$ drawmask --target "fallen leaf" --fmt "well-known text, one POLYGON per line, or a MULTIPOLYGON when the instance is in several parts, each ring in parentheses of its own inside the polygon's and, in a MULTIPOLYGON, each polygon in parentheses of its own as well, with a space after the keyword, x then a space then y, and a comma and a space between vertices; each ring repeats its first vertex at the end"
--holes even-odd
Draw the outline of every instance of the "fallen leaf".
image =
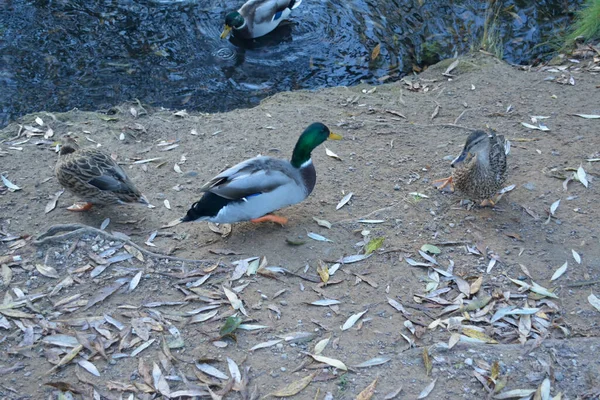
POLYGON ((355 314, 349 317, 346 321, 341 328, 342 331, 349 329, 369 310, 365 310, 365 311, 355 314))
POLYGON ((297 381, 293 382, 284 388, 280 389, 275 392, 268 395, 275 397, 290 397, 296 395, 309 385, 313 379, 318 373, 318 371, 297 381))
POLYGON ((600 298, 599 298, 592 293, 588 296, 588 300, 590 304, 594 307, 600 312, 600 298))
POLYGON ((381 47, 381 43, 378 43, 374 48, 372 51, 371 56, 371 60, 374 60, 379 56, 381 47))
POLYGON ((378 237, 370 240, 368 244, 365 247, 365 254, 367 255, 372 253, 377 250, 382 246, 385 239, 385 237, 378 237))
POLYGON ((389 400, 393 399, 398 396, 398 394, 402 391, 403 387, 401 384, 400 387, 397 389, 389 393, 384 396, 384 400, 389 400))
POLYGON ((441 253, 441 251, 437 246, 429 244, 425 244, 421 246, 421 251, 436 255, 441 253))
POLYGON ((417 399, 422 399, 427 397, 435 387, 435 384, 438 378, 436 378, 422 390, 417 399))
POLYGON ((572 255, 575 260, 578 264, 581 264, 581 260, 582 261, 580 256, 576 251, 572 249, 572 255))
POLYGON ((321 235, 311 232, 310 232, 306 235, 310 238, 317 241, 329 242, 333 242, 333 241, 321 235))
POLYGON ((216 368, 206 363, 196 363, 196 367, 201 371, 206 374, 214 377, 219 379, 226 380, 230 378, 227 375, 216 368))
POLYGON ((391 360, 391 358, 389 357, 385 357, 381 356, 383 357, 376 357, 356 365, 351 366, 357 368, 365 368, 384 364, 391 360))
POLYGON ((343 207, 343 206, 349 202, 353 195, 353 193, 351 192, 349 193, 343 197, 337 205, 336 208, 336 210, 338 210, 343 207))
POLYGON ((335 159, 342 161, 342 159, 335 153, 326 147, 325 146, 326 155, 335 159))
POLYGON ((256 345, 249 349, 250 351, 254 351, 259 349, 271 347, 283 341, 283 339, 275 339, 277 340, 273 340, 265 342, 260 343, 256 345))
POLYGON ((329 281, 329 277, 330 277, 328 268, 320 259, 317 266, 317 272, 321 278, 322 282, 326 283, 329 281))
POLYGON ((118 280, 110 286, 106 286, 99 290, 93 297, 89 299, 87 305, 83 308, 84 311, 90 308, 96 304, 104 300, 114 293, 122 286, 127 282, 118 280))
POLYGON ((551 215, 554 216, 554 215, 556 211, 559 206, 561 200, 560 199, 556 201, 551 205, 550 210, 551 215))
POLYGON ((591 119, 600 119, 600 115, 586 114, 573 114, 571 115, 582 117, 580 118, 591 119))
POLYGON ((356 400, 369 400, 374 395, 375 391, 375 389, 378 378, 375 378, 372 383, 367 386, 364 390, 360 392, 356 398, 356 400))
POLYGON ((510 390, 493 396, 493 399, 504 399, 521 398, 525 398, 536 392, 536 389, 513 389, 515 390, 510 390))
POLYGON ((324 228, 331 229, 331 225, 332 226, 330 222, 326 220, 321 219, 314 217, 313 216, 313 220, 315 220, 319 226, 326 227, 324 228))
POLYGON ((535 130, 545 131, 549 131, 550 129, 545 126, 546 125, 540 124, 537 126, 533 125, 523 122, 521 122, 522 125, 527 128, 535 130))
POLYGON ((168 209, 170 210, 171 208, 169 200, 165 199, 164 202, 164 206, 168 209))
POLYGON ((60 196, 64 193, 64 189, 61 189, 52 196, 52 197, 45 207, 45 213, 48 213, 55 209, 58 200, 60 196))
POLYGON ((565 273, 567 269, 568 263, 569 262, 565 262, 562 266, 555 271, 550 280, 553 281, 557 279, 565 273))
POLYGON ((426 370, 426 375, 429 376, 432 370, 432 362, 429 356, 428 349, 425 347, 423 347, 422 354, 423 359, 425 368, 426 370))
POLYGON ((589 184, 587 179, 587 175, 585 171, 581 165, 580 165, 577 170, 577 174, 576 175, 578 180, 587 188, 589 184))
POLYGON ((128 292, 132 292, 137 286, 139 283, 143 273, 143 271, 139 271, 129 283, 129 285, 128 292))
POLYGON ((460 61, 461 60, 457 59, 451 63, 442 75, 448 76, 452 70, 453 70, 459 65, 460 61))
POLYGON ((21 190, 21 188, 14 184, 5 177, 3 176, 5 175, 0 175, 0 177, 3 183, 9 190, 9 191, 14 192, 20 190, 21 190))
POLYGON ((51 278, 58 279, 59 277, 58 272, 52 267, 46 265, 36 264, 36 269, 43 275, 51 278))
POLYGON ((319 355, 311 354, 309 354, 312 358, 319 362, 321 362, 329 365, 342 370, 347 371, 347 368, 344 363, 339 360, 319 355))
POLYGON ((241 317, 235 316, 229 316, 226 320, 224 326, 220 329, 219 333, 221 336, 225 336, 230 334, 234 332, 240 325, 243 320, 241 317))
POLYGON ((95 366, 95 365, 88 361, 84 359, 82 359, 77 362, 81 367, 85 369, 90 373, 98 377, 100 376, 100 374, 98 370, 95 366))
POLYGON ((309 304, 317 306, 329 306, 338 304, 342 303, 340 301, 331 299, 322 299, 309 303, 309 304))

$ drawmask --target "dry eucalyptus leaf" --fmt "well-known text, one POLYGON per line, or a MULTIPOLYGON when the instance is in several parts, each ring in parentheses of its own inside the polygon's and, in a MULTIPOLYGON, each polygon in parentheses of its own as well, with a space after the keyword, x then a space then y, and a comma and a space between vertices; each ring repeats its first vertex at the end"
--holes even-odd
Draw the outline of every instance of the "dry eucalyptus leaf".
POLYGON ((457 59, 451 63, 442 75, 446 76, 451 74, 450 73, 459 65, 460 62, 459 59, 457 59))
POLYGON ((318 371, 297 381, 293 382, 284 388, 280 389, 275 392, 270 394, 270 396, 277 397, 289 397, 293 396, 297 394, 307 387, 318 373, 318 371))
POLYGON ((128 292, 132 292, 138 285, 142 276, 143 272, 144 271, 139 271, 132 279, 129 284, 128 292))
POLYGON ((311 354, 309 354, 312 358, 319 362, 321 362, 342 370, 347 371, 347 367, 346 366, 342 361, 335 359, 319 355, 311 354))
POLYGON ((551 215, 554 216, 555 212, 556 212, 561 200, 560 199, 556 201, 551 205, 550 210, 551 215))
POLYGON ((572 255, 575 260, 578 264, 581 264, 582 261, 580 256, 576 251, 572 249, 572 255))
POLYGON ((378 378, 376 378, 372 383, 367 386, 364 390, 360 392, 356 398, 356 400, 367 400, 371 399, 375 392, 375 389, 378 378))
POLYGON ((310 238, 317 241, 328 242, 333 242, 333 241, 321 235, 317 234, 313 232, 310 232, 306 235, 310 238))
POLYGON ((9 191, 14 192, 20 190, 21 190, 21 188, 14 184, 3 175, 0 175, 0 177, 3 183, 9 190, 9 191))
POLYGON ((265 342, 260 343, 250 348, 250 351, 254 351, 259 349, 266 348, 274 346, 283 341, 283 339, 275 339, 277 340, 273 340, 265 342))
POLYGON ((600 119, 600 115, 588 114, 573 114, 571 115, 582 117, 580 118, 591 119, 600 119))
POLYGON ((206 363, 196 363, 196 367, 201 371, 206 374, 214 377, 219 379, 226 380, 230 378, 225 374, 216 368, 206 363))
POLYGON ((365 311, 355 314, 349 317, 346 321, 341 328, 342 331, 349 329, 369 310, 365 310, 365 311))
POLYGON ((326 220, 321 219, 314 217, 313 216, 313 220, 315 220, 319 226, 326 227, 324 228, 331 229, 331 225, 332 226, 330 222, 326 220))
POLYGON ((101 375, 95 365, 88 361, 84 359, 80 359, 77 363, 83 368, 93 375, 94 375, 98 377, 101 375))
POLYGON ((36 269, 43 275, 51 278, 58 279, 59 277, 58 273, 57 272, 54 268, 46 265, 36 264, 36 269))
POLYGON ((431 392, 434 388, 437 380, 439 378, 436 378, 422 390, 417 399, 423 399, 427 397, 431 392))
POLYGON ((374 60, 380 55, 381 43, 378 43, 374 48, 372 51, 371 56, 371 60, 374 60))
POLYGON ((338 304, 342 303, 340 301, 331 299, 322 299, 309 303, 309 304, 317 306, 329 306, 338 304))
POLYGON ((335 159, 342 161, 342 159, 335 153, 326 147, 325 146, 326 155, 335 159))
POLYGON ((506 399, 521 398, 525 398, 531 395, 536 392, 536 389, 513 389, 515 390, 510 390, 493 396, 493 399, 506 399))
POLYGON ((592 293, 588 296, 588 300, 590 304, 594 307, 600 312, 600 299, 592 293))
POLYGON ((351 192, 349 193, 343 197, 337 205, 336 208, 336 210, 338 210, 343 207, 343 206, 349 202, 353 195, 353 193, 351 192))
POLYGON ((589 184, 587 179, 587 175, 585 171, 581 165, 578 168, 576 175, 578 180, 587 188, 589 184))
POLYGON ((174 171, 178 173, 182 173, 182 171, 178 163, 175 163, 174 166, 174 171))
POLYGON ((557 279, 563 275, 566 271, 568 266, 568 262, 565 262, 562 266, 555 271, 550 280, 553 281, 557 279))
POLYGON ((50 212, 55 209, 58 200, 60 196, 64 193, 64 189, 61 189, 52 196, 52 197, 45 207, 45 212, 46 214, 50 212))
POLYGON ((382 356, 380 357, 376 357, 356 365, 351 366, 357 368, 365 368, 374 366, 381 365, 391 360, 391 358, 382 356))

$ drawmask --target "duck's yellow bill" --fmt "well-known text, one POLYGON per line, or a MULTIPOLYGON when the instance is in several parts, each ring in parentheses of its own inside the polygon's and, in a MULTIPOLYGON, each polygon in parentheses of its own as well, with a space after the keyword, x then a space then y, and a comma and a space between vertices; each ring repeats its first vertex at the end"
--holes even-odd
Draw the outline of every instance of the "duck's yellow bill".
POLYGON ((331 132, 330 133, 327 139, 334 140, 341 140, 343 137, 341 135, 331 132))
POLYGON ((225 39, 228 36, 232 29, 230 26, 226 25, 223 31, 220 36, 221 39, 225 39))

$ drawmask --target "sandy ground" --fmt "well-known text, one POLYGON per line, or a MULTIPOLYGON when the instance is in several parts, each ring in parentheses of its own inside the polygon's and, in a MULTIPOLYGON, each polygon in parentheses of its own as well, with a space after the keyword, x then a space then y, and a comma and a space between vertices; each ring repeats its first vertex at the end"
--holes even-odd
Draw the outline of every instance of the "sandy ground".
POLYGON ((568 68, 523 71, 482 55, 462 58, 450 77, 441 75, 453 61, 445 61, 412 78, 375 88, 365 86, 277 94, 255 108, 211 115, 145 108, 137 103, 120 105, 107 113, 81 112, 32 114, 0 131, 1 173, 22 190, 0 189, 0 245, 3 303, 0 307, 0 398, 55 398, 62 390, 77 398, 155 398, 194 393, 229 398, 261 398, 296 382, 296 398, 357 398, 386 398, 402 387, 396 398, 417 398, 435 380, 427 399, 480 399, 520 388, 513 398, 562 393, 563 399, 597 398, 600 387, 599 330, 600 314, 587 299, 591 292, 600 296, 600 249, 597 200, 600 163, 587 160, 600 157, 599 119, 586 119, 572 114, 600 114, 600 76, 575 63, 568 68), (289 225, 239 223, 225 239, 202 222, 163 227, 182 215, 199 196, 198 187, 226 167, 259 154, 288 158, 300 132, 312 121, 322 121, 345 138, 318 148, 312 153, 318 176, 314 192, 305 202, 278 212, 290 219, 289 225), (75 200, 68 192, 59 197, 55 210, 45 213, 49 201, 61 188, 52 173, 56 158, 52 140, 67 132, 76 133, 85 144, 99 143, 123 163, 129 175, 156 207, 97 207, 85 215, 64 210, 75 200), (517 185, 493 208, 468 207, 459 194, 439 193, 430 183, 451 173, 448 161, 460 151, 469 130, 493 128, 511 141, 508 184, 517 185), (341 265, 326 285, 320 282, 317 266, 331 267, 341 258, 364 253, 365 243, 384 237, 383 244, 368 259, 341 265), (36 244, 35 238, 56 224, 83 224, 98 228, 110 217, 105 233, 86 231, 36 244), (430 263, 417 252, 426 244, 434 244, 442 251, 434 258, 438 271, 409 262, 430 263), (244 324, 231 336, 219 337, 228 316, 241 316, 244 324), (239 274, 246 265, 231 262, 261 256, 259 274, 239 274), (508 315, 493 322, 492 316, 508 306, 534 310, 532 315, 508 315), (131 241, 149 251, 201 262, 185 262, 136 253, 131 241), (511 278, 550 289, 552 298, 519 287, 511 278), (564 183, 582 165, 589 187, 576 180, 564 183), (551 130, 530 130, 521 123, 535 124, 532 115, 551 130), (230 289, 242 302, 246 315, 233 307, 230 289), (340 329, 351 316, 366 311, 348 330, 340 329), (343 362, 348 370, 328 359, 312 358, 329 338, 320 355, 343 362), (567 271, 552 282, 550 278, 567 261, 567 271), (340 303, 318 307, 309 303, 329 299, 340 303), (351 192, 352 200, 336 211, 336 205, 351 192), (331 241, 316 241, 306 235, 315 232, 331 241), (331 222, 330 230, 317 224, 313 217, 331 222), (548 212, 555 201, 562 200, 551 219, 548 212), (358 364, 375 358, 374 366, 362 368, 358 364), (203 367, 203 362, 219 370, 225 377, 203 367), (272 346, 250 351, 253 346, 266 342, 272 346), (326 156, 325 146, 342 159, 326 156), (50 126, 55 136, 43 138, 50 126), (376 379, 373 393, 366 388, 376 379))

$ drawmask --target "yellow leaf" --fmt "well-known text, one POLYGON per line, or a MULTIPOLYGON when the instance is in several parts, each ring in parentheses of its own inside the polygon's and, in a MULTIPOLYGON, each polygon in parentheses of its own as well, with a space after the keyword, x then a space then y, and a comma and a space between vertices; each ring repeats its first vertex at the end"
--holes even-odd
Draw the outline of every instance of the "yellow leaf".
POLYGON ((328 282, 330 276, 329 274, 329 270, 325 263, 320 260, 317 266, 317 271, 323 282, 326 283, 328 282))
POLYGON ((469 337, 488 343, 494 344, 499 343, 484 333, 477 330, 472 329, 468 328, 463 328, 463 334, 464 334, 469 337))
POLYGON ((483 281, 483 277, 481 276, 475 280, 470 286, 470 294, 475 294, 479 291, 483 281))
POLYGON ((490 378, 494 381, 495 381, 498 379, 500 371, 500 367, 498 361, 494 361, 493 365, 492 363, 490 378))
POLYGON ((379 56, 380 52, 381 45, 382 44, 378 43, 373 50, 371 55, 371 59, 374 60, 379 56))
POLYGON ((422 352, 424 363, 426 370, 426 375, 429 376, 431 372, 432 368, 432 363, 430 358, 428 352, 427 348, 424 347, 422 352))
MULTIPOLYGON (((308 386, 312 380, 317 374, 319 372, 314 372, 314 373, 290 384, 284 388, 280 389, 272 394, 271 392, 270 396, 279 397, 287 397, 294 396, 308 386)), ((265 397, 269 396, 270 395, 265 396, 265 397)))
POLYGON ((375 391, 375 388, 378 378, 377 378, 370 384, 361 392, 359 394, 356 398, 356 400, 370 400, 373 395, 375 391))

